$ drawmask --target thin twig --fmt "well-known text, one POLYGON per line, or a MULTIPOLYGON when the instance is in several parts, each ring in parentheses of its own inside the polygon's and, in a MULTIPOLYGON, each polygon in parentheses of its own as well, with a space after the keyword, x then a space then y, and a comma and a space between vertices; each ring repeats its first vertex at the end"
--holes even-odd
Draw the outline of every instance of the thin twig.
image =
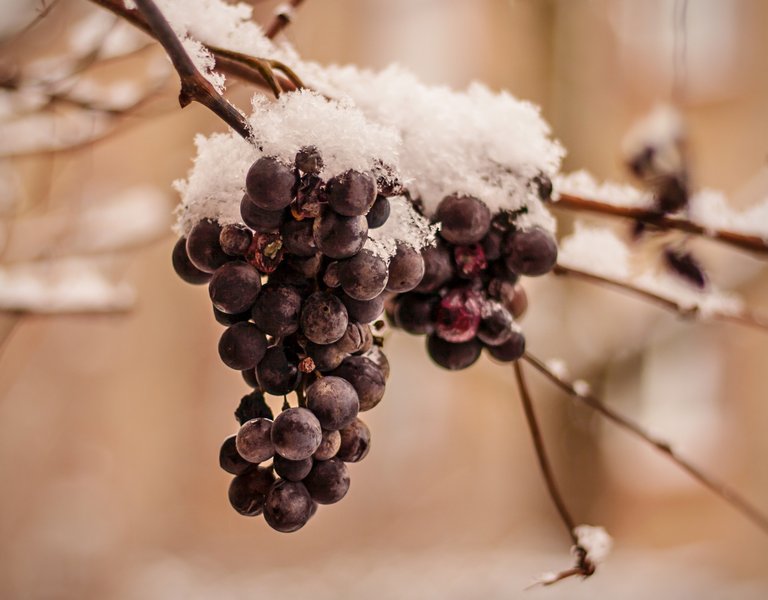
POLYGON ((715 240, 739 248, 759 253, 768 254, 768 241, 756 235, 750 235, 723 229, 712 229, 681 217, 667 216, 646 208, 618 206, 603 202, 566 193, 560 193, 559 199, 550 206, 559 207, 571 210, 594 213, 636 220, 661 229, 673 229, 715 240))
MULTIPOLYGON (((699 318, 700 310, 698 306, 685 306, 672 299, 657 294, 628 282, 619 280, 558 264, 552 271, 555 275, 575 278, 590 283, 604 286, 633 295, 667 310, 675 313, 680 317, 687 320, 699 318)), ((768 330, 768 321, 761 317, 749 311, 744 310, 736 315, 723 312, 712 312, 707 314, 707 319, 737 324, 765 331, 768 330)))
POLYGON ((768 517, 739 494, 735 490, 704 473, 697 467, 677 454, 668 442, 656 437, 644 429, 638 424, 607 406, 599 399, 590 393, 579 393, 572 383, 562 378, 552 371, 545 363, 528 352, 522 357, 559 388, 572 397, 582 402, 621 428, 631 433, 656 449, 688 473, 701 484, 721 498, 749 519, 768 534, 768 517))
POLYGON ((252 131, 245 117, 218 92, 214 87, 196 68, 179 39, 153 0, 135 0, 140 13, 144 16, 148 25, 166 51, 180 77, 181 83, 179 102, 182 108, 195 101, 207 107, 229 125, 242 137, 247 140, 252 140, 252 131))
POLYGON ((273 39, 291 23, 293 13, 305 0, 289 0, 289 2, 282 6, 277 13, 271 23, 266 29, 265 36, 269 39, 273 39))
POLYGON ((531 434, 540 468, 550 496, 564 524, 573 543, 578 543, 574 531, 576 524, 571 516, 559 491, 549 461, 544 444, 543 439, 519 361, 514 362, 514 368, 521 399, 529 429, 531 434))

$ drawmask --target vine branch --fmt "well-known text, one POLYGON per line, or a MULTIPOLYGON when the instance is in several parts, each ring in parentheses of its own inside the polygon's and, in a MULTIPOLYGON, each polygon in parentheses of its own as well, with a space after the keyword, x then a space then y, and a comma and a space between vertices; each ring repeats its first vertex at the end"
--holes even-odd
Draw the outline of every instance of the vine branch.
MULTIPOLYGON (((700 313, 699 306, 685 306, 672 299, 660 295, 630 283, 558 264, 552 271, 555 275, 574 278, 586 282, 622 291, 640 298, 676 314, 683 319, 695 319, 700 313)), ((731 314, 723 312, 717 312, 707 315, 712 320, 733 323, 762 330, 768 330, 768 321, 749 311, 745 310, 737 314, 731 314)))
POLYGON ((723 229, 711 229, 684 218, 664 215, 650 209, 614 205, 607 203, 566 193, 560 193, 559 199, 550 205, 554 207, 560 207, 570 210, 593 213, 630 219, 663 229, 672 229, 718 241, 741 249, 763 254, 768 254, 768 241, 756 235, 750 235, 723 229))
POLYGON ((598 398, 590 393, 579 392, 572 383, 562 378, 552 371, 545 363, 528 352, 522 357, 526 361, 567 394, 588 406, 619 427, 631 433, 656 449, 700 483, 744 515, 766 533, 768 533, 768 517, 734 490, 725 484, 718 481, 706 474, 686 459, 682 457, 671 447, 670 443, 655 436, 647 431, 638 424, 607 406, 598 398))
POLYGON ((181 90, 179 96, 179 102, 182 108, 195 101, 207 107, 223 120, 243 138, 250 140, 252 136, 251 129, 245 117, 220 94, 213 86, 198 70, 185 50, 181 42, 153 0, 134 0, 140 12, 144 17, 148 26, 165 50, 172 62, 181 80, 181 90))

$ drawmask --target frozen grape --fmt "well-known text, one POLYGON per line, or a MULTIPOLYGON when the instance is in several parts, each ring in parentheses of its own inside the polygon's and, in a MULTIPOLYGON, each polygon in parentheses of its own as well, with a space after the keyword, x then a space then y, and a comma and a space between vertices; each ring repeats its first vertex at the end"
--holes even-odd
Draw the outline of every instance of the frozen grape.
POLYGON ((296 461, 307 459, 316 451, 322 440, 322 432, 321 425, 315 414, 306 408, 299 407, 286 409, 277 416, 272 426, 272 440, 276 452, 284 458, 296 461))
POLYGON ((248 229, 241 225, 235 224, 229 224, 222 227, 219 240, 221 247, 225 254, 234 257, 243 257, 247 252, 251 244, 253 235, 248 229))
POLYGON ((356 418, 348 425, 339 431, 341 440, 339 450, 335 456, 345 462, 358 462, 364 459, 367 455, 370 449, 370 444, 371 436, 370 431, 366 424, 360 419, 356 418))
POLYGON ((444 340, 436 335, 430 335, 427 339, 427 350, 430 357, 437 365, 449 370, 462 370, 472 365, 479 358, 482 348, 481 343, 474 338, 464 342, 458 343, 452 343, 444 340))
POLYGON ((353 170, 350 170, 329 180, 326 189, 328 205, 338 214, 351 217, 365 215, 375 202, 377 189, 375 179, 369 174, 353 170))
POLYGON ((401 243, 397 243, 395 254, 391 257, 389 265, 389 277, 386 286, 386 290, 394 292, 406 292, 415 288, 421 281, 425 272, 425 265, 421 253, 409 245, 401 243))
POLYGON ((330 373, 331 376, 339 377, 349 382, 357 393, 360 411, 366 411, 375 407, 382 399, 385 391, 386 383, 384 375, 380 367, 371 360, 363 356, 350 356, 339 367, 330 373))
POLYGON ((557 244, 553 236, 539 227, 535 227, 530 229, 511 232, 505 241, 504 250, 506 265, 515 273, 525 276, 539 276, 548 273, 555 265, 558 253, 557 244))
POLYGON ((277 232, 285 217, 285 210, 265 210, 255 205, 247 194, 242 197, 240 208, 241 216, 245 224, 255 231, 264 233, 277 232))
POLYGON ((314 460, 327 460, 334 457, 337 453, 340 447, 341 441, 341 436, 338 430, 323 430, 322 435, 322 440, 320 445, 313 455, 314 460))
POLYGON ((264 356, 256 368, 257 379, 262 389, 269 394, 280 396, 290 393, 297 388, 301 375, 298 369, 298 358, 293 351, 282 346, 271 346, 266 351, 264 356))
POLYGON ((487 262, 484 248, 480 243, 467 246, 454 246, 454 258, 459 276, 469 279, 479 276, 487 266, 487 262))
POLYGON ((313 235, 316 245, 322 253, 331 258, 338 259, 351 257, 358 253, 363 247, 367 238, 368 226, 364 216, 342 216, 327 208, 313 222, 313 235))
POLYGON ((257 516, 261 514, 264 508, 267 495, 273 484, 274 478, 271 468, 256 467, 236 476, 230 484, 228 494, 230 503, 237 512, 245 516, 257 516))
POLYGON ((448 292, 440 301, 435 310, 436 334, 446 341, 455 343, 466 342, 474 337, 480 324, 482 309, 482 301, 479 293, 470 289, 458 288, 448 292))
POLYGON ((347 311, 342 302, 335 296, 327 292, 315 292, 305 301, 300 318, 300 323, 302 331, 309 340, 317 344, 330 344, 340 339, 346 331, 348 320, 347 311))
POLYGON ((211 277, 211 273, 199 269, 190 261, 186 248, 187 239, 183 237, 176 242, 172 252, 172 265, 177 275, 185 282, 195 285, 199 285, 207 283, 211 277))
POLYGON ((273 157, 262 157, 252 164, 246 176, 246 187, 248 195, 255 205, 264 210, 276 211, 287 207, 293 199, 294 188, 297 183, 297 178, 292 168, 273 157))
POLYGON ((374 229, 383 226, 388 219, 391 211, 391 207, 388 198, 382 195, 378 195, 374 203, 367 214, 366 217, 369 229, 374 229))
POLYGON ((331 504, 339 501, 347 494, 350 484, 350 478, 347 467, 343 461, 337 458, 332 458, 325 461, 316 461, 303 483, 314 501, 320 504, 331 504))
POLYGON ((260 272, 266 274, 272 273, 279 265, 282 260, 284 252, 283 241, 279 234, 275 233, 257 233, 254 234, 252 242, 247 254, 247 260, 252 265, 260 272))
POLYGON ((359 410, 359 401, 357 393, 351 383, 341 377, 331 376, 325 376, 313 383, 306 391, 306 405, 314 414, 324 429, 338 430, 348 424, 356 417, 359 410))
POLYGON ((477 337, 485 344, 491 346, 497 346, 506 342, 512 335, 515 325, 512 314, 500 304, 495 302, 490 302, 484 307, 483 314, 480 324, 477 331, 477 337))
POLYGON ((458 245, 467 245, 477 243, 485 236, 489 229, 491 221, 491 213, 487 206, 479 199, 471 196, 451 195, 444 198, 438 206, 436 213, 437 219, 440 223, 440 234, 445 240, 458 245))
POLYGON ((388 280, 388 268, 383 259, 367 249, 363 249, 353 257, 342 261, 339 265, 339 280, 344 291, 350 297, 361 301, 370 300, 376 297, 384 290, 388 280))
POLYGON ((224 312, 231 314, 242 313, 249 310, 255 301, 261 287, 261 280, 259 272, 252 266, 242 261, 233 261, 225 264, 216 270, 209 284, 209 295, 215 307, 224 312))
POLYGON ((269 282, 262 289, 253 306, 252 315, 254 322, 261 330, 270 335, 278 337, 283 337, 291 334, 298 330, 302 300, 299 291, 295 288, 290 286, 275 284, 269 282))
POLYGON ((283 244, 285 251, 297 256, 307 257, 314 256, 317 251, 317 247, 313 235, 313 219, 304 219, 300 221, 291 218, 284 221, 280 228, 283 244))
POLYGON ((241 322, 228 327, 221 336, 218 348, 221 359, 230 368, 240 370, 255 368, 266 352, 267 344, 265 335, 254 325, 248 322, 241 322))
POLYGON ((313 464, 312 458, 308 458, 296 461, 287 459, 278 454, 274 456, 273 464, 275 472, 281 477, 286 480, 296 482, 303 480, 309 473, 312 468, 313 464))
POLYGON ((264 516, 268 525, 278 531, 287 533, 296 531, 305 525, 314 512, 314 503, 309 493, 303 483, 278 480, 271 487, 264 503, 264 516))
POLYGON ((190 231, 186 241, 186 253, 191 263, 198 269, 205 272, 212 273, 232 259, 222 250, 219 240, 221 229, 219 224, 210 220, 201 220, 190 231))

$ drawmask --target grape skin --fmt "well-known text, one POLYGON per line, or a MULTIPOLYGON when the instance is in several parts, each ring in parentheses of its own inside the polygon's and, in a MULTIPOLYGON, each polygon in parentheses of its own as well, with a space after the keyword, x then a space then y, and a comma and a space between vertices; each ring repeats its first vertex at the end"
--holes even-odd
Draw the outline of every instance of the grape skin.
POLYGON ((276 417, 272 427, 272 441, 278 454, 287 459, 297 461, 309 458, 318 448, 322 440, 322 429, 318 418, 308 409, 299 407, 286 409, 276 417))
POLYGON ((254 325, 246 321, 232 325, 224 331, 219 341, 219 356, 228 367, 241 371, 254 368, 262 360, 267 348, 266 336, 254 325))
POLYGON ((296 531, 305 525, 314 512, 314 503, 309 493, 303 483, 278 480, 273 484, 268 493, 264 505, 264 516, 268 525, 279 532, 288 533, 296 531))
POLYGON ((219 224, 210 220, 202 220, 196 224, 188 234, 186 242, 186 253, 191 263, 198 269, 205 272, 212 273, 232 259, 221 248, 219 240, 221 229, 219 224))
POLYGON ((339 431, 341 440, 339 450, 335 456, 345 462, 358 462, 362 460, 367 456, 370 449, 370 443, 371 437, 370 430, 361 419, 357 418, 348 425, 339 431))
POLYGON ((239 454, 246 460, 252 463, 260 463, 272 457, 275 452, 274 446, 271 440, 271 431, 273 423, 271 420, 263 418, 255 418, 243 424, 236 435, 236 447, 239 454))
POLYGON ((300 318, 301 330, 308 339, 317 344, 330 344, 339 340, 346 331, 348 323, 347 310, 341 301, 335 296, 326 292, 315 292, 305 301, 300 318))
POLYGON ((306 404, 308 409, 313 412, 323 429, 338 430, 345 426, 354 420, 359 410, 359 401, 357 393, 351 383, 340 377, 328 375, 316 381, 306 390, 306 404))
POLYGON ((225 313, 234 314, 242 313, 250 310, 261 288, 261 277, 257 270, 247 263, 240 261, 232 261, 218 268, 214 274, 209 284, 209 294, 214 306, 225 313))
POLYGON ((325 461, 316 461, 311 470, 304 480, 304 484, 314 501, 320 504, 330 504, 338 502, 347 494, 350 484, 350 478, 347 467, 343 461, 337 458, 332 458, 325 461))
POLYGON ((248 195, 253 203, 262 210, 275 211, 285 208, 291 203, 297 180, 294 170, 273 157, 261 157, 251 166, 246 176, 246 188, 248 195))
POLYGON ((174 246, 172 253, 172 265, 177 275, 185 282, 195 285, 201 285, 209 282, 212 274, 199 269, 190 261, 186 248, 187 239, 181 236, 174 246))

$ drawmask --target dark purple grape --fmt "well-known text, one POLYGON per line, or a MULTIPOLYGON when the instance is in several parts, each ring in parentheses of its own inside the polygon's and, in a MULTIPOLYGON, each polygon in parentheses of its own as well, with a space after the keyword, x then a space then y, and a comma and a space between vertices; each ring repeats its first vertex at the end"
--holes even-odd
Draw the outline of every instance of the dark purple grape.
POLYGON ((292 168, 273 157, 262 157, 253 163, 246 176, 246 189, 251 200, 255 205, 264 210, 276 211, 287 207, 293 199, 294 188, 297 183, 297 177, 292 168))
POLYGON ((520 283, 513 283, 497 280, 492 280, 489 284, 489 293, 500 301, 505 308, 509 311, 516 320, 520 319, 525 313, 528 306, 527 295, 524 289, 520 283))
POLYGON ((388 219, 391 211, 391 207, 388 198, 382 195, 378 195, 374 203, 367 214, 366 217, 369 229, 374 229, 383 226, 388 219))
POLYGON ((367 238, 368 226, 365 217, 361 216, 348 217, 339 215, 332 210, 326 209, 314 220, 313 229, 313 236, 316 244, 322 253, 331 258, 339 259, 352 257, 362 249, 367 238))
POLYGON ((315 146, 307 146, 300 149, 297 153, 295 159, 295 167, 305 174, 314 175, 318 175, 323 167, 323 160, 318 150, 315 146))
POLYGON ((267 233, 273 233, 278 231, 281 224, 285 218, 285 211, 281 209, 275 211, 262 209, 255 204, 247 194, 242 197, 240 208, 241 216, 245 224, 256 232, 267 233))
POLYGON ((317 251, 317 247, 313 235, 313 219, 296 220, 291 218, 284 221, 280 228, 284 248, 286 252, 298 256, 307 257, 314 256, 317 251))
POLYGON ((215 307, 224 312, 231 314, 243 313, 250 310, 257 297, 261 287, 261 280, 259 272, 252 266, 242 261, 232 261, 218 268, 214 274, 209 284, 209 295, 215 307))
POLYGON ((354 322, 349 322, 345 333, 335 344, 342 350, 350 354, 368 351, 372 342, 372 335, 369 326, 354 322))
POLYGON ((199 285, 207 283, 211 277, 210 273, 200 270, 190 261, 186 248, 186 238, 182 237, 176 243, 172 252, 172 264, 175 272, 185 282, 195 285, 199 285))
POLYGON ((241 371, 242 377, 246 384, 250 387, 260 391, 260 387, 257 380, 256 376, 255 369, 246 369, 241 371))
POLYGON ((469 245, 479 242, 488 232, 491 221, 490 209, 479 199, 471 196, 449 195, 444 198, 438 206, 436 213, 437 220, 441 223, 440 234, 445 240, 458 245, 469 245))
POLYGON ((212 305, 215 320, 222 325, 230 326, 240 322, 247 321, 250 319, 251 315, 250 311, 236 314, 229 314, 224 312, 212 305))
POLYGON ((429 334, 433 332, 435 328, 435 313, 437 305, 440 299, 435 295, 427 295, 415 293, 401 295, 397 300, 394 312, 394 321, 398 327, 409 333, 417 335, 429 334))
POLYGON ((485 305, 482 318, 477 331, 477 336, 480 341, 489 346, 497 346, 503 344, 511 338, 515 327, 514 319, 511 313, 499 303, 494 302, 490 302, 485 305))
POLYGON ((297 461, 309 458, 318 448, 322 440, 322 429, 318 418, 308 409, 299 407, 286 409, 277 416, 272 426, 272 440, 276 452, 284 458, 297 461))
POLYGON ((342 499, 346 494, 350 485, 350 478, 347 467, 344 462, 337 458, 332 458, 325 461, 316 461, 303 482, 314 501, 320 504, 332 504, 342 499))
MULTIPOLYGON (((293 270, 308 280, 315 280, 319 274, 323 264, 322 255, 319 253, 310 257, 301 257, 288 255, 284 258, 284 262, 293 270)), ((309 282, 314 284, 314 281, 309 282)))
POLYGON ((340 261, 331 261, 326 267, 323 276, 323 283, 330 288, 337 288, 341 286, 340 277, 340 261))
POLYGON ((366 457, 370 449, 370 444, 371 436, 370 431, 366 424, 357 417, 354 421, 339 431, 341 440, 340 447, 336 457, 345 462, 358 462, 366 457))
POLYGON ((369 300, 357 300, 343 293, 338 296, 347 309, 349 320, 361 323, 370 323, 374 321, 382 314, 384 305, 384 299, 383 294, 369 300))
POLYGON ((273 465, 274 469, 278 476, 286 480, 296 482, 303 480, 309 473, 313 465, 312 457, 297 461, 289 460, 277 454, 274 458, 273 465))
POLYGON ((517 330, 514 330, 509 340, 502 344, 497 346, 489 346, 486 348, 490 355, 497 360, 503 362, 512 362, 522 357, 525 351, 525 339, 522 333, 517 330))
POLYGON ((267 523, 270 527, 280 532, 287 533, 296 531, 303 527, 314 513, 314 503, 309 493, 303 483, 278 480, 273 485, 267 495, 264 507, 264 516, 267 523))
POLYGON ((208 273, 212 273, 232 259, 221 248, 219 240, 221 229, 220 224, 207 219, 197 223, 189 233, 186 242, 186 253, 191 263, 198 269, 208 273))
POLYGON ((264 418, 256 418, 244 423, 239 430, 236 436, 236 445, 238 453, 246 460, 253 463, 260 463, 270 458, 274 455, 274 447, 271 440, 271 435, 272 421, 264 418))
POLYGON ((503 250, 507 267, 513 272, 523 276, 539 276, 548 273, 556 264, 558 250, 556 241, 552 235, 540 228, 536 227, 530 229, 511 232, 506 238, 503 250))
POLYGON ((458 274, 460 277, 469 279, 477 277, 486 269, 488 263, 486 259, 485 252, 481 244, 475 244, 467 246, 454 246, 454 258, 456 265, 458 274))
POLYGON ((256 326, 249 322, 241 322, 228 327, 223 333, 219 341, 218 349, 221 360, 229 367, 240 371, 253 368, 262 360, 267 348, 266 336, 256 326))
POLYGON ((368 352, 364 356, 376 364, 381 370, 386 380, 390 377, 390 366, 386 356, 379 346, 375 346, 368 352))
POLYGON ((229 224, 222 227, 219 240, 221 247, 225 254, 235 257, 243 257, 247 252, 251 244, 253 235, 251 231, 239 224, 229 224))
POLYGON ((474 338, 462 343, 454 343, 448 342, 435 335, 430 335, 427 339, 427 350, 429 355, 436 364, 448 370, 459 370, 464 369, 470 366, 479 358, 482 348, 481 343, 474 338))
POLYGON ((274 478, 271 468, 256 467, 234 477, 228 489, 229 500, 234 509, 243 516, 257 516, 261 514, 265 505, 265 499, 273 484, 274 478))
POLYGON ((314 414, 324 429, 338 430, 348 424, 356 417, 359 410, 359 402, 357 393, 351 383, 341 377, 331 376, 324 376, 306 389, 306 405, 314 414))
POLYGON ((253 306, 252 313, 253 320, 260 329, 271 336, 284 337, 297 331, 299 326, 299 318, 302 302, 300 293, 296 288, 284 285, 275 285, 270 281, 262 289, 253 306))
POLYGON ((335 296, 327 292, 315 292, 307 298, 302 309, 300 319, 301 330, 308 339, 317 344, 330 344, 340 339, 346 331, 348 320, 347 310, 341 301, 335 296))
POLYGON ((238 475, 243 473, 254 465, 246 460, 238 453, 236 446, 236 436, 232 435, 225 440, 220 448, 219 463, 221 468, 225 471, 234 475, 238 475))
POLYGON ((707 277, 699 261, 689 252, 683 249, 665 248, 663 255, 666 266, 676 275, 691 284, 700 289, 706 288, 708 281, 707 277))
POLYGON ((483 239, 481 243, 486 262, 489 261, 497 261, 501 256, 505 232, 492 225, 487 235, 483 239))
POLYGON ((261 387, 266 393, 277 396, 288 394, 297 388, 301 374, 298 369, 298 358, 293 351, 281 346, 272 346, 267 349, 264 356, 256 368, 257 379, 261 387))
POLYGON ((363 301, 373 299, 383 292, 388 280, 388 269, 385 261, 368 249, 363 249, 354 256, 341 262, 339 266, 339 280, 345 293, 354 299, 363 301))
POLYGON ((441 299, 435 310, 435 331, 438 336, 447 341, 454 343, 467 342, 475 336, 480 323, 483 303, 479 293, 469 289, 458 288, 450 291, 441 299))
POLYGON ((377 188, 375 179, 369 174, 353 170, 350 170, 329 180, 326 187, 328 205, 338 214, 351 217, 366 215, 374 203, 376 198, 377 188))
POLYGON ((454 275, 454 267, 451 253, 443 243, 439 242, 436 246, 425 248, 422 252, 422 257, 424 261, 424 274, 421 281, 413 290, 424 293, 436 291, 443 287, 454 275))
POLYGON ((384 375, 380 367, 371 360, 363 356, 353 356, 348 358, 336 369, 329 374, 333 376, 338 377, 349 382, 356 391, 359 402, 359 408, 360 412, 369 410, 376 406, 382 399, 385 391, 386 383, 384 375))
POLYGON ((242 425, 246 422, 258 418, 273 420, 273 412, 266 402, 263 393, 259 390, 255 390, 242 398, 239 405, 234 414, 239 424, 242 425))
POLYGON ((322 440, 320 445, 313 455, 314 460, 327 460, 334 457, 337 453, 340 447, 341 441, 341 437, 339 431, 335 430, 323 430, 322 435, 322 440))
POLYGON ((391 257, 389 265, 389 277, 386 286, 386 290, 399 293, 409 291, 415 288, 421 281, 425 272, 425 264, 420 252, 407 244, 397 243, 395 254, 391 257))
POLYGON ((307 342, 305 345, 305 350, 308 356, 312 358, 316 369, 322 372, 333 370, 339 366, 349 353, 342 349, 338 342, 326 345, 307 342))

